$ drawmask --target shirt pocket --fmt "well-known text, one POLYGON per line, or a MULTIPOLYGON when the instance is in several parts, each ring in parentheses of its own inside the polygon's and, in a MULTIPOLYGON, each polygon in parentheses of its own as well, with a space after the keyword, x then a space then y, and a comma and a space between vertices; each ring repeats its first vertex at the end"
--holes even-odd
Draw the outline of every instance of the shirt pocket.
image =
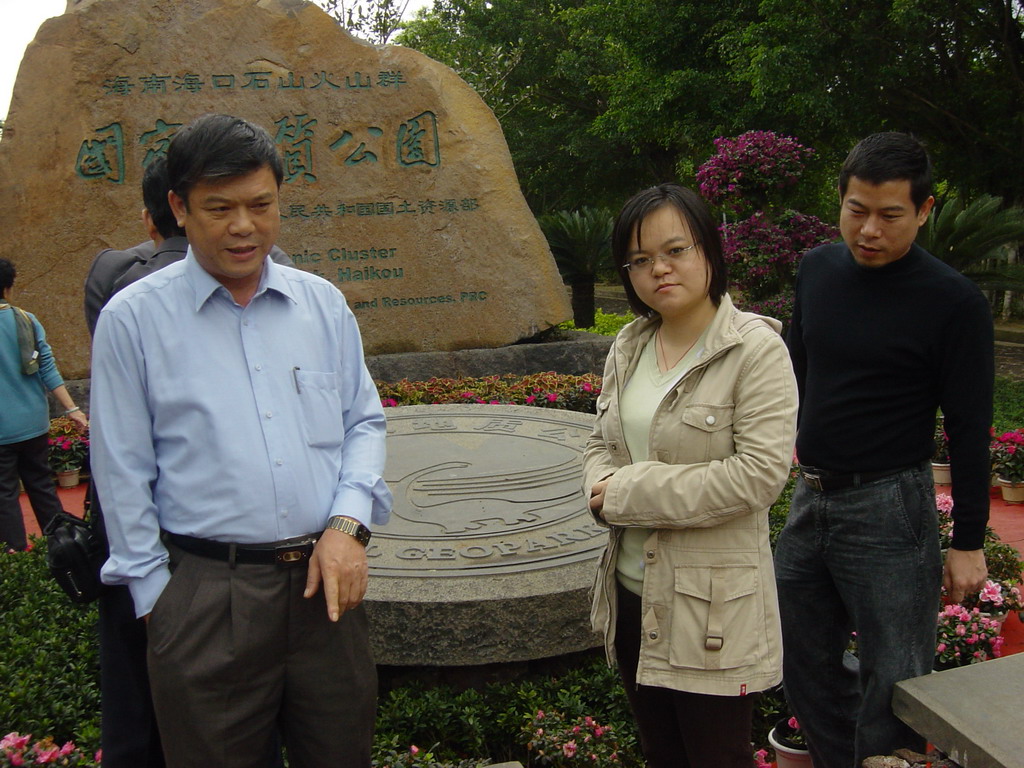
POLYGON ((734 408, 733 404, 689 404, 683 409, 682 420, 686 428, 679 430, 681 443, 677 448, 691 461, 708 461, 727 458, 736 452, 733 438, 734 408))
POLYGON ((311 447, 324 448, 335 448, 343 444, 344 434, 340 389, 337 374, 330 372, 323 372, 295 369, 296 383, 307 444, 311 447))
POLYGON ((670 664, 676 667, 708 670, 737 668, 755 663, 758 659, 760 639, 764 633, 763 605, 758 592, 758 570, 756 565, 737 564, 708 566, 680 566, 675 569, 671 624, 670 664))

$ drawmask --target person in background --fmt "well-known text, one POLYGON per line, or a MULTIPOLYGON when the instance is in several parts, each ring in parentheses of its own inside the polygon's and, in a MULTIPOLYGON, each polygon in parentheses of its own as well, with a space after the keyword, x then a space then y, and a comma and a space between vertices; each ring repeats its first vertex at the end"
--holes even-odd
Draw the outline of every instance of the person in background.
POLYGON ((12 261, 0 257, 0 388, 4 403, 0 410, 0 548, 21 551, 28 545, 19 498, 19 478, 24 487, 40 529, 45 530, 49 523, 62 509, 55 487, 52 470, 48 461, 50 414, 47 392, 52 392, 66 415, 83 430, 88 427, 88 418, 75 404, 63 382, 41 324, 35 316, 14 306, 10 302, 17 272, 12 261))
POLYGON ((783 488, 791 466, 797 404, 796 384, 777 320, 735 310, 727 291, 727 272, 718 230, 704 202, 691 190, 669 183, 638 193, 625 204, 613 227, 612 249, 629 302, 638 318, 620 331, 607 358, 595 427, 584 454, 584 484, 592 513, 612 530, 596 581, 592 611, 593 628, 602 635, 610 663, 617 663, 638 726, 644 757, 651 768, 751 768, 751 723, 756 694, 781 681, 782 647, 768 535, 768 509, 783 488))
POLYGON ((857 768, 865 758, 906 747, 921 750, 925 743, 891 712, 894 683, 932 671, 941 586, 954 603, 983 584, 987 572, 982 546, 989 508, 989 440, 993 386, 993 325, 987 301, 975 284, 913 242, 933 207, 930 159, 917 139, 902 133, 877 133, 862 140, 849 154, 839 174, 841 242, 817 247, 806 254, 799 267, 793 317, 788 341, 801 396, 797 450, 801 473, 776 550, 776 569, 784 636, 786 697, 804 732, 817 768, 857 768), (936 410, 942 408, 953 473, 954 535, 943 566, 931 469, 936 410), (856 631, 857 663, 844 653, 856 631))
POLYGON ((105 583, 129 586, 137 616, 146 620, 150 682, 167 765, 267 766, 279 728, 293 767, 369 766, 376 701, 376 676, 362 601, 367 585, 369 524, 387 522, 392 498, 383 479, 386 423, 378 395, 364 363, 358 327, 340 291, 319 276, 277 265, 267 257, 280 231, 279 191, 284 168, 267 130, 229 115, 204 115, 176 133, 167 155, 171 207, 189 242, 187 257, 117 292, 100 314, 93 346, 94 473, 103 507, 111 553, 101 572, 105 583))

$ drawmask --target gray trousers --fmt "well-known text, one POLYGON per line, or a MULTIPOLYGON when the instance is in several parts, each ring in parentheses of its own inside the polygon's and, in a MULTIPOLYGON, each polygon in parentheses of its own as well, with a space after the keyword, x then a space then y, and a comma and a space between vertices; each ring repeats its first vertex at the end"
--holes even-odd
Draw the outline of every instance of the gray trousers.
POLYGON ((254 768, 273 764, 275 732, 280 731, 292 768, 365 768, 369 766, 376 706, 376 671, 369 645, 367 621, 363 607, 345 613, 337 624, 328 621, 322 587, 311 600, 302 597, 307 571, 306 566, 238 565, 232 569, 227 563, 188 554, 171 547, 173 576, 152 611, 148 628, 148 663, 154 703, 168 767, 254 768))

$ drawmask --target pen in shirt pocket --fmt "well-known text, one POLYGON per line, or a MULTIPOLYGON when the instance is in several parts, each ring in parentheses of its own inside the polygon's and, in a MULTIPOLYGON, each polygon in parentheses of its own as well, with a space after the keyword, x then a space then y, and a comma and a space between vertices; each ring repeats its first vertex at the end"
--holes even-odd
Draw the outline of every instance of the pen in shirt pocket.
POLYGON ((293 378, 294 383, 297 394, 301 394, 301 388, 299 383, 298 374, 300 370, 300 366, 294 366, 292 370, 293 378))

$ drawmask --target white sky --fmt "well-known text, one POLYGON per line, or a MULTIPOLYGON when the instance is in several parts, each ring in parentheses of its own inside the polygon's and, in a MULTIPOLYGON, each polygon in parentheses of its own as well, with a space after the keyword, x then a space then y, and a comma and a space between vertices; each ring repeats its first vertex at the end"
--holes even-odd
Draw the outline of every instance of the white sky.
MULTIPOLYGON (((40 25, 50 17, 62 15, 66 7, 66 0, 0 0, 0 116, 6 116, 18 70, 25 48, 33 40, 40 25)), ((405 17, 410 18, 414 15, 416 9, 430 4, 430 0, 410 0, 405 17)))

